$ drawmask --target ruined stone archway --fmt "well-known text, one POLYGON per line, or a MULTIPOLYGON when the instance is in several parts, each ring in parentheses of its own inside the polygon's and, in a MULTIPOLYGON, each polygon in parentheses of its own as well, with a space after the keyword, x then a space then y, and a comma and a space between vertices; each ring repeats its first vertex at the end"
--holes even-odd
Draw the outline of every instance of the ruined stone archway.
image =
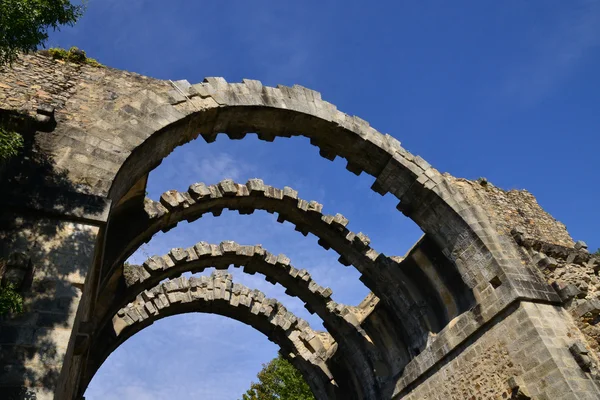
POLYGON ((110 330, 105 330, 93 344, 83 389, 110 353, 136 333, 160 319, 173 315, 192 312, 213 313, 232 318, 251 326, 266 335, 269 340, 280 346, 282 354, 296 365, 305 377, 317 399, 327 399, 336 398, 337 385, 326 364, 327 358, 327 347, 333 342, 327 339, 327 334, 313 331, 305 321, 295 316, 276 300, 267 298, 263 293, 232 282, 231 274, 213 272, 209 277, 205 276, 169 280, 142 292, 134 302, 119 310, 114 316, 110 330))
MULTIPOLYGON (((410 361, 391 378, 381 382, 382 398, 440 398, 448 387, 479 395, 468 367, 471 359, 482 365, 481 376, 499 378, 491 387, 497 395, 509 390, 528 391, 533 396, 551 396, 556 387, 563 393, 576 393, 569 383, 575 375, 578 380, 578 397, 599 395, 592 380, 579 364, 588 350, 573 343, 583 336, 562 307, 558 295, 535 270, 537 256, 522 248, 507 233, 522 220, 501 221, 503 206, 494 211, 486 192, 473 197, 454 178, 443 176, 422 159, 405 151, 394 137, 379 134, 363 120, 343 114, 322 99, 318 93, 298 86, 269 88, 254 80, 232 85, 219 78, 209 78, 201 84, 161 81, 111 69, 95 70, 85 66, 62 65, 38 54, 20 59, 18 74, 9 69, 0 75, 2 99, 10 97, 10 108, 30 111, 32 134, 45 157, 43 187, 17 188, 6 197, 7 210, 30 225, 31 229, 0 230, 0 238, 9 238, 10 252, 60 247, 47 245, 69 240, 76 255, 62 253, 48 261, 43 251, 35 251, 33 263, 40 268, 35 276, 49 280, 38 287, 50 286, 83 289, 82 297, 70 297, 67 311, 59 298, 36 296, 35 307, 25 316, 35 324, 0 322, 3 332, 26 332, 44 330, 53 335, 66 329, 71 340, 62 339, 55 365, 47 376, 62 374, 59 380, 45 381, 36 377, 7 385, 31 387, 40 397, 52 390, 60 399, 73 399, 78 391, 74 384, 83 373, 91 343, 99 338, 98 325, 109 281, 123 279, 114 247, 115 231, 135 212, 143 212, 146 176, 173 148, 201 135, 209 143, 220 133, 239 140, 247 133, 256 133, 265 140, 296 135, 307 136, 328 160, 338 156, 348 159, 348 170, 357 174, 363 171, 375 177, 372 189, 381 194, 391 193, 401 201, 398 208, 426 232, 424 238, 402 259, 387 257, 385 262, 411 271, 410 280, 428 282, 417 289, 426 295, 425 290, 452 302, 444 304, 449 322, 412 352, 410 361), (445 269, 456 271, 460 287, 467 287, 474 296, 461 306, 442 277, 445 269), (68 77, 68 87, 54 85, 42 98, 35 90, 51 76, 68 77), (547 378, 525 353, 533 349, 551 375, 552 387, 547 387, 547 378), (499 354, 490 370, 480 353, 499 354), (54 321, 37 316, 47 312, 46 305, 60 317, 54 321), (550 321, 554 335, 550 336, 536 321, 550 321), (465 377, 465 386, 452 379, 457 373, 465 377), (66 266, 77 259, 77 273, 66 266), (43 232, 46 227, 60 225, 60 229, 43 232), (79 304, 79 313, 74 320, 74 307, 79 304), (95 255, 84 249, 95 247, 95 255)), ((388 300, 370 296, 357 308, 360 324, 379 351, 395 344, 403 324, 398 321, 397 310, 388 300)), ((369 281, 378 293, 395 293, 399 277, 369 281)), ((562 227, 559 244, 579 253, 562 227)), ((547 226, 546 218, 533 213, 530 220, 547 226)), ((25 335, 6 344, 19 350, 25 335)), ((34 355, 42 351, 35 342, 26 342, 34 355)), ((340 250, 344 258, 353 250, 340 250)), ((568 291, 557 285, 562 297, 568 291)), ((584 259, 578 255, 565 260, 584 259)), ((337 352, 329 360, 334 365, 337 352)), ((24 363, 24 369, 37 367, 24 363)), ((549 234, 544 240, 555 240, 549 234)))
POLYGON ((453 318, 473 305, 474 301, 470 290, 465 286, 456 270, 449 264, 446 268, 437 270, 433 277, 426 274, 405 269, 394 260, 379 253, 370 247, 370 239, 362 233, 355 234, 347 229, 348 220, 340 214, 332 215, 323 215, 321 203, 299 199, 296 191, 288 187, 280 189, 265 185, 261 180, 253 179, 243 185, 226 180, 216 185, 192 184, 188 192, 169 191, 163 194, 160 203, 145 198, 144 208, 128 214, 123 225, 118 224, 107 245, 105 260, 108 270, 105 278, 99 303, 104 304, 103 298, 112 297, 120 278, 120 266, 133 251, 159 231, 167 231, 183 220, 193 221, 206 213, 220 214, 223 209, 233 209, 245 214, 258 209, 279 213, 278 222, 287 220, 296 226, 296 230, 304 234, 312 233, 319 238, 319 244, 326 249, 333 248, 340 256, 340 263, 356 267, 363 275, 363 279, 374 293, 384 299, 396 314, 397 319, 407 331, 403 340, 412 347, 419 346, 422 340, 431 332, 436 333, 453 318), (376 284, 380 281, 396 281, 393 292, 382 292, 376 284), (443 282, 440 286, 435 282, 443 282))
MULTIPOLYGON (((377 177, 372 189, 381 194, 390 192, 400 200, 399 209, 417 223, 457 270, 466 286, 472 289, 480 306, 460 315, 469 327, 482 325, 510 303, 520 298, 551 300, 556 298, 538 276, 525 270, 517 272, 517 259, 510 248, 501 251, 502 245, 481 209, 468 203, 439 173, 423 160, 405 151, 393 137, 381 135, 362 120, 340 113, 312 91, 300 87, 288 88, 267 88, 254 81, 246 81, 242 84, 226 84, 223 79, 208 79, 205 83, 185 88, 186 95, 178 98, 176 89, 170 92, 168 101, 148 91, 141 92, 116 114, 111 114, 107 128, 131 129, 133 120, 148 136, 148 127, 152 134, 135 147, 115 175, 106 175, 112 183, 109 197, 116 202, 111 213, 111 226, 119 226, 117 221, 127 215, 127 211, 142 204, 142 196, 146 173, 176 146, 195 138, 199 132, 210 143, 220 131, 237 140, 248 132, 257 132, 261 139, 271 140, 277 136, 303 135, 309 137, 312 143, 320 147, 322 156, 332 159, 336 154, 348 160, 348 169, 356 173, 363 171, 377 177)), ((399 312, 394 303, 403 298, 397 295, 400 280, 380 276, 369 283, 377 294, 386 293, 382 297, 393 312, 399 312)), ((415 355, 425 350, 424 359, 432 361, 442 356, 437 348, 428 348, 431 338, 418 333, 410 351, 415 355), (430 352, 436 352, 436 357, 431 357, 430 352)), ((451 334, 443 329, 436 339, 451 334)), ((112 235, 110 228, 106 233, 108 244, 112 235)), ((443 345, 444 353, 453 346, 443 345)), ((139 137, 142 132, 135 128, 139 137)))
POLYGON ((257 132, 260 139, 271 140, 278 136, 302 135, 311 139, 311 143, 321 148, 321 154, 329 158, 339 156, 347 159, 351 170, 357 173, 363 171, 378 178, 373 187, 379 193, 391 192, 401 201, 404 212, 449 253, 453 254, 465 281, 471 288, 500 274, 497 260, 505 258, 488 247, 486 241, 493 241, 494 235, 486 224, 487 216, 468 206, 438 172, 418 156, 414 156, 402 148, 397 140, 388 135, 381 135, 364 121, 340 112, 331 104, 321 100, 319 93, 300 87, 263 87, 259 82, 247 80, 239 84, 228 84, 221 78, 207 78, 207 82, 186 88, 189 101, 172 91, 170 103, 148 92, 135 96, 139 106, 120 110, 120 120, 136 121, 153 129, 139 146, 130 149, 131 153, 116 175, 107 176, 112 182, 110 197, 115 201, 121 199, 137 181, 158 164, 173 148, 194 138, 200 133, 208 141, 212 141, 220 131, 240 140, 247 132, 257 132), (461 257, 466 243, 475 245, 472 250, 485 264, 478 269, 466 266, 461 257))
POLYGON ((476 291, 480 302, 487 303, 486 309, 498 309, 504 307, 509 298, 540 298, 546 300, 557 300, 545 290, 522 282, 529 281, 545 285, 536 274, 525 276, 517 271, 516 257, 501 251, 502 245, 484 213, 478 206, 469 204, 446 180, 443 176, 420 157, 414 156, 401 147, 399 141, 388 135, 382 135, 362 120, 339 112, 333 105, 322 100, 318 93, 298 86, 272 88, 263 86, 257 81, 246 80, 242 83, 229 84, 221 78, 207 78, 204 83, 193 85, 182 83, 168 93, 168 100, 150 91, 143 91, 132 96, 126 107, 121 107, 116 114, 100 113, 107 118, 104 125, 97 125, 95 129, 117 130, 125 135, 145 135, 140 145, 125 148, 130 154, 124 163, 115 164, 104 177, 111 183, 110 196, 114 201, 119 201, 141 179, 175 147, 188 141, 200 134, 208 141, 212 141, 220 131, 240 140, 247 132, 257 132, 260 139, 271 140, 278 136, 302 135, 311 138, 311 143, 320 147, 322 155, 328 158, 339 156, 348 159, 348 168, 355 173, 366 172, 378 178, 372 188, 382 194, 390 192, 400 200, 399 208, 427 233, 457 267, 465 283, 476 291), (489 286, 503 286, 501 295, 485 289, 489 286))
MULTIPOLYGON (((373 341, 361 327, 355 308, 336 303, 331 297, 332 291, 316 283, 306 269, 296 269, 285 255, 273 255, 260 246, 245 246, 229 241, 215 246, 202 241, 187 249, 179 248, 172 249, 167 255, 151 257, 140 266, 128 266, 126 271, 127 289, 114 297, 106 312, 107 317, 98 326, 100 331, 108 329, 110 325, 107 320, 144 289, 148 290, 164 279, 172 279, 186 272, 199 273, 210 267, 225 269, 232 265, 244 268, 244 272, 252 274, 259 272, 271 283, 278 283, 286 289, 286 293, 299 298, 311 313, 316 313, 322 320, 326 329, 339 346, 338 358, 344 361, 346 376, 351 376, 353 382, 361 382, 352 389, 358 393, 364 390, 373 391, 374 395, 381 396, 378 392, 379 380, 388 378, 392 371, 400 370, 409 360, 407 351, 399 364, 391 368, 388 364, 397 360, 386 358, 373 343, 373 341)), ((395 338, 396 352, 405 350, 401 338, 395 338)), ((366 394, 362 397, 373 397, 366 394)))

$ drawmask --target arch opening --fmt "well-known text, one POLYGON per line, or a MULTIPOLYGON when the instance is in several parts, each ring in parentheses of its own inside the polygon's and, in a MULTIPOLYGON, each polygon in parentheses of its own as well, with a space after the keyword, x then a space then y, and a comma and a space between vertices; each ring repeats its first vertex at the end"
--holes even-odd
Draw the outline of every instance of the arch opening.
MULTIPOLYGON (((145 199, 141 222, 133 223, 128 219, 114 230, 121 232, 133 232, 121 236, 115 243, 126 243, 120 256, 115 259, 120 261, 131 252, 133 247, 148 239, 159 230, 169 230, 183 220, 192 221, 209 212, 219 216, 223 209, 236 209, 242 214, 247 214, 261 208, 269 212, 277 212, 279 223, 288 220, 296 226, 296 230, 306 235, 310 232, 319 238, 318 243, 326 249, 333 248, 340 256, 340 262, 345 265, 354 265, 363 275, 363 280, 371 290, 379 296, 385 298, 396 312, 398 320, 407 323, 406 316, 421 318, 424 322, 414 322, 415 327, 409 329, 404 340, 423 344, 429 332, 438 332, 453 316, 451 312, 434 310, 443 310, 445 303, 441 301, 439 296, 424 296, 420 293, 425 287, 425 293, 435 293, 429 279, 421 279, 414 283, 394 259, 381 254, 370 247, 370 239, 362 233, 355 234, 347 229, 348 220, 342 214, 328 215, 322 214, 322 205, 316 202, 299 199, 297 191, 288 187, 280 189, 265 185, 260 179, 251 179, 245 185, 225 180, 216 185, 208 186, 202 183, 193 184, 187 192, 168 191, 162 195, 160 202, 145 199), (391 281, 396 281, 394 288, 385 287, 391 281), (134 237, 130 241, 123 238, 134 237)), ((459 289, 469 291, 465 286, 459 289)))
POLYGON ((230 317, 251 326, 266 335, 269 340, 279 345, 284 355, 301 371, 317 398, 322 399, 336 398, 337 385, 326 364, 327 353, 333 343, 328 333, 313 331, 305 321, 296 317, 276 300, 267 298, 263 293, 232 282, 231 275, 219 271, 207 276, 187 278, 181 277, 174 280, 168 280, 149 290, 144 290, 134 301, 118 311, 113 318, 112 322, 101 331, 90 347, 83 390, 108 355, 131 336, 160 319, 173 315, 192 312, 211 313, 230 317))
MULTIPOLYGON (((400 202, 397 209, 417 223, 443 256, 457 272, 465 286, 474 292, 481 307, 471 316, 481 324, 516 298, 538 298, 551 300, 551 295, 545 292, 547 284, 529 290, 524 283, 541 281, 535 276, 524 276, 518 273, 513 255, 503 251, 498 237, 481 209, 468 203, 440 173, 418 156, 414 156, 402 148, 397 140, 388 135, 381 135, 362 120, 340 113, 330 104, 321 100, 318 94, 302 87, 286 88, 268 88, 255 81, 245 81, 241 84, 228 84, 223 80, 214 78, 189 88, 190 99, 186 101, 162 101, 159 96, 154 98, 155 106, 150 105, 145 127, 150 127, 151 136, 133 150, 112 181, 110 196, 115 202, 112 217, 118 216, 124 204, 119 202, 133 186, 143 181, 149 170, 157 165, 176 146, 193 139, 200 133, 207 142, 212 142, 218 133, 226 133, 231 139, 241 139, 249 132, 258 132, 259 138, 269 141, 278 136, 302 135, 310 138, 311 143, 319 147, 321 155, 327 158, 339 156, 348 160, 347 169, 357 174, 364 171, 377 178, 371 189, 380 194, 392 193, 400 202)), ((368 284, 386 291, 388 296, 377 293, 383 301, 392 304, 391 311, 397 312, 395 301, 405 302, 394 290, 404 280, 397 269, 390 276, 380 275, 364 279, 368 284)), ((429 330, 418 326, 415 342, 425 345, 423 336, 418 333, 429 330)), ((141 204, 143 196, 129 196, 132 204, 141 204)))
POLYGON ((512 268, 512 260, 499 251, 495 233, 482 210, 470 206, 452 187, 441 174, 421 158, 406 151, 393 136, 380 134, 362 119, 341 113, 331 104, 321 99, 320 94, 300 86, 269 88, 256 81, 246 80, 242 83, 230 84, 221 78, 208 78, 202 83, 194 85, 184 82, 181 88, 188 98, 166 100, 157 95, 142 94, 144 105, 147 115, 139 129, 145 130, 149 126, 151 134, 143 143, 136 147, 115 176, 110 191, 110 197, 116 202, 167 155, 175 147, 202 135, 207 142, 212 142, 221 131, 233 139, 240 139, 250 132, 256 132, 260 139, 271 141, 276 137, 306 136, 318 147, 323 158, 333 159, 338 156, 348 160, 347 169, 356 174, 365 172, 377 178, 371 189, 381 194, 391 193, 400 200, 399 209, 413 220, 439 246, 443 253, 457 268, 463 280, 469 287, 478 291, 485 290, 494 277, 506 275, 512 268), (474 257, 479 260, 476 268, 471 261, 474 257))
POLYGON ((306 270, 295 268, 284 254, 273 255, 260 246, 245 246, 229 241, 216 245, 200 242, 186 249, 174 248, 167 255, 151 257, 140 266, 127 266, 126 273, 127 288, 113 298, 113 304, 107 312, 108 317, 136 297, 138 302, 143 302, 143 295, 137 295, 140 291, 152 287, 165 279, 169 280, 188 279, 180 275, 187 272, 196 273, 202 272, 209 267, 226 270, 230 265, 243 267, 245 272, 250 274, 259 273, 263 275, 273 284, 278 283, 286 288, 286 294, 299 297, 310 312, 315 312, 324 323, 325 327, 339 346, 341 352, 338 363, 342 365, 348 365, 346 375, 351 375, 359 386, 374 388, 379 385, 375 381, 389 378, 391 371, 399 371, 409 360, 406 350, 402 351, 403 343, 402 338, 398 335, 395 342, 396 354, 405 354, 399 359, 388 357, 389 349, 382 350, 373 344, 373 339, 361 328, 362 310, 337 303, 331 299, 332 290, 318 285, 306 270))
POLYGON ((168 317, 160 320, 133 335, 109 355, 90 381, 85 390, 84 397, 91 400, 196 398, 201 399, 224 398, 238 399, 255 379, 262 365, 277 355, 279 347, 253 328, 236 320, 216 314, 200 313, 188 313, 168 317), (219 382, 228 382, 224 386, 219 382))

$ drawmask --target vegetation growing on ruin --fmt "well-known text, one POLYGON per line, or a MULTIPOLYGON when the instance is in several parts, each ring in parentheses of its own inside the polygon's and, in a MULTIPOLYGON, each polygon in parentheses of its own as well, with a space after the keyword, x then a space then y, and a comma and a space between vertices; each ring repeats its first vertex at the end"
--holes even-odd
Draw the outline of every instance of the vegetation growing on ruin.
POLYGON ((0 126, 0 162, 5 161, 19 154, 20 151, 23 147, 23 137, 17 133, 0 126))
MULTIPOLYGON (((17 133, 0 126, 0 164, 19 154, 19 153, 23 147, 23 137, 17 133)), ((22 312, 23 299, 20 293, 16 290, 12 284, 8 283, 4 285, 0 285, 0 316, 6 315, 9 313, 18 313, 22 312)), ((0 272, 5 269, 5 261, 0 260, 0 272)))
POLYGON ((23 298, 20 293, 16 290, 12 284, 7 284, 7 285, 0 287, 0 316, 4 316, 10 313, 21 313, 23 309, 23 298))
POLYGON ((298 370, 280 355, 267 364, 263 364, 263 369, 257 374, 258 382, 251 384, 251 388, 242 396, 242 400, 314 400, 314 397, 308 385, 298 370))
POLYGON ((96 67, 104 67, 104 65, 100 64, 97 60, 87 57, 85 51, 81 50, 76 47, 72 47, 68 50, 60 48, 51 48, 46 51, 47 54, 54 59, 66 61, 78 64, 84 64, 96 67))
POLYGON ((63 25, 72 26, 83 13, 83 5, 74 5, 68 0, 1 0, 0 5, 0 66, 10 63, 15 60, 19 53, 34 51, 45 44, 48 38, 49 29, 57 30, 63 25))
MULTIPOLYGON (((0 316, 4 316, 10 313, 18 313, 22 312, 23 308, 23 299, 20 293, 16 289, 13 284, 7 282, 0 286, 0 316)), ((0 259, 0 271, 3 271, 5 268, 5 261, 0 259)))

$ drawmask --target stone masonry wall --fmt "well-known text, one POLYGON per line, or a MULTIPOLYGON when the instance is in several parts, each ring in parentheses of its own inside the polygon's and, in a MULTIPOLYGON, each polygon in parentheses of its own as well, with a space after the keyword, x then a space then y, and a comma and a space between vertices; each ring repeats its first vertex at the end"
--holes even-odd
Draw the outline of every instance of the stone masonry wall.
POLYGON ((440 368, 435 370, 418 386, 404 396, 397 396, 396 399, 410 400, 519 399, 553 400, 579 398, 597 399, 600 393, 596 386, 590 383, 587 373, 582 370, 568 348, 583 338, 564 310, 558 307, 524 302, 519 305, 517 309, 497 321, 487 332, 457 349, 455 354, 440 368), (565 380, 558 379, 562 374, 567 374, 568 385, 564 384, 565 380), (527 397, 517 397, 518 391, 527 397))
POLYGON ((531 264, 536 266, 558 293, 563 301, 565 309, 572 315, 577 325, 586 338, 588 343, 592 350, 590 354, 598 361, 600 357, 600 256, 589 253, 580 242, 573 248, 550 244, 535 238, 522 231, 515 230, 512 234, 531 264))
POLYGON ((453 177, 447 173, 443 175, 452 182, 468 200, 483 207, 500 234, 509 235, 513 228, 520 227, 531 236, 549 243, 572 247, 575 243, 566 229, 565 225, 555 219, 541 208, 533 194, 525 190, 504 190, 495 186, 483 178, 476 181, 453 177))
POLYGON ((55 108, 54 117, 58 125, 54 131, 36 135, 36 143, 46 152, 52 155, 57 174, 62 168, 71 172, 83 168, 91 173, 84 181, 74 176, 70 176, 73 185, 82 191, 95 194, 105 194, 112 183, 102 179, 103 171, 123 162, 127 155, 123 148, 141 143, 145 137, 137 139, 135 143, 128 143, 124 146, 115 135, 99 136, 102 131, 93 127, 101 113, 118 113, 120 108, 125 105, 120 103, 121 98, 140 90, 150 89, 157 93, 162 93, 172 89, 167 82, 124 71, 106 67, 101 68, 51 59, 41 52, 23 56, 9 68, 0 69, 0 110, 13 110, 37 119, 39 107, 48 106, 55 108), (67 160, 70 152, 79 153, 75 160, 67 160), (104 109, 107 100, 111 100, 112 109, 104 109))
POLYGON ((525 261, 536 266, 546 279, 561 295, 565 307, 573 317, 576 324, 584 335, 596 359, 600 359, 600 257, 591 255, 585 247, 576 246, 566 229, 565 225, 555 219, 540 207, 533 195, 525 190, 502 190, 484 179, 473 181, 453 177, 447 174, 445 175, 468 198, 484 207, 499 232, 504 235, 512 234, 521 246, 525 261))
POLYGON ((10 399, 33 398, 39 400, 52 399, 54 387, 61 369, 83 289, 87 270, 91 264, 98 228, 77 223, 47 219, 20 217, 5 214, 0 220, 0 258, 6 260, 20 254, 29 270, 23 285, 24 312, 18 316, 8 315, 0 319, 0 397, 10 399), (30 387, 29 392, 23 393, 23 387, 30 387))

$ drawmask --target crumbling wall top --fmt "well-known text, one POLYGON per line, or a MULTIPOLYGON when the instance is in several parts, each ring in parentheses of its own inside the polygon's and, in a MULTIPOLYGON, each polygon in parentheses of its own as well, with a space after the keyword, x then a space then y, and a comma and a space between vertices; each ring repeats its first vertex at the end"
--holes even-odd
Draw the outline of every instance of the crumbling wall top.
POLYGON ((528 235, 538 240, 567 247, 573 247, 575 243, 569 234, 564 224, 554 218, 539 205, 534 195, 526 190, 504 190, 493 185, 484 178, 473 181, 444 174, 461 193, 468 200, 474 204, 478 204, 483 207, 498 233, 504 235, 510 235, 511 229, 520 228, 528 235))

